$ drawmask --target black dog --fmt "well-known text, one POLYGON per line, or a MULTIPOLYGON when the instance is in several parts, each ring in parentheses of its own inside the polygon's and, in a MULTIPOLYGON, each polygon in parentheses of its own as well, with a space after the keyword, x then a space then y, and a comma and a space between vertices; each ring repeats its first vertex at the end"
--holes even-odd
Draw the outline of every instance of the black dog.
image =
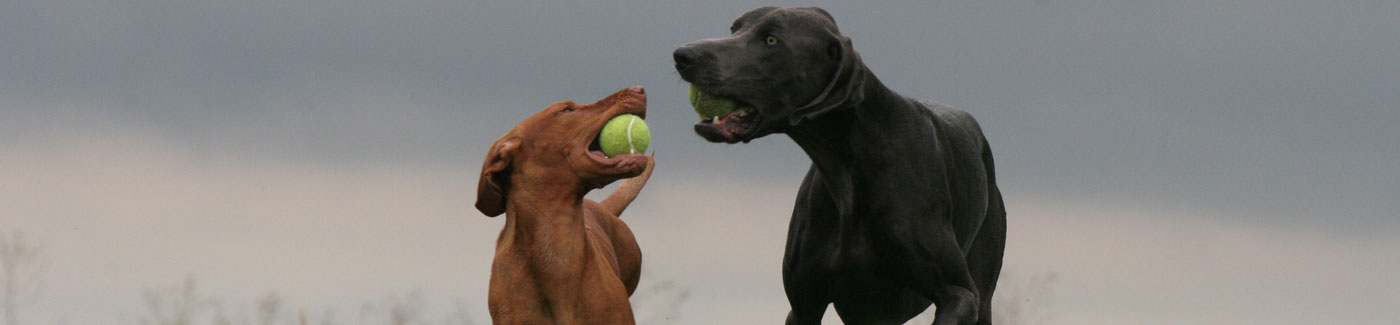
POLYGON ((732 36, 691 42, 674 51, 675 66, 683 79, 712 94, 737 100, 740 108, 724 116, 703 118, 694 130, 709 142, 741 143, 773 133, 787 133, 814 161, 798 193, 789 230, 783 269, 785 289, 792 309, 788 316, 788 324, 818 324, 830 303, 846 323, 903 323, 933 304, 937 304, 936 324, 990 324, 991 297, 1000 271, 1006 232, 1005 208, 994 178, 992 154, 977 122, 965 112, 942 105, 915 101, 888 90, 867 68, 828 12, 821 9, 763 7, 743 14, 731 25, 732 36))

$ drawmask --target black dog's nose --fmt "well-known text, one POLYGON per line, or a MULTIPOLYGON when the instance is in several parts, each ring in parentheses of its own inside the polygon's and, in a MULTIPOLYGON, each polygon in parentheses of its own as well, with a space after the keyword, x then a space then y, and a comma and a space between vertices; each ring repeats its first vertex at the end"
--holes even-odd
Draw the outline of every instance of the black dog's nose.
POLYGON ((677 49, 673 52, 673 58, 675 62, 676 69, 679 71, 684 71, 694 64, 700 57, 700 52, 692 46, 686 45, 688 46, 683 46, 677 49))

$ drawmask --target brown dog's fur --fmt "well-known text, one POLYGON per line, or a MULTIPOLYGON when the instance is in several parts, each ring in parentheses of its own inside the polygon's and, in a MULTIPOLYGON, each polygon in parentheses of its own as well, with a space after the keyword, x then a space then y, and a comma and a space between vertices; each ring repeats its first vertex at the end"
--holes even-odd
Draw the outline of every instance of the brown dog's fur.
POLYGON ((482 168, 476 207, 489 217, 506 213, 506 223, 498 239, 492 270, 488 303, 493 322, 497 324, 634 324, 629 298, 640 279, 641 252, 630 230, 618 217, 643 187, 650 176, 654 162, 651 156, 624 154, 609 158, 588 148, 605 123, 612 117, 626 113, 645 116, 646 100, 643 88, 634 85, 588 106, 564 101, 553 104, 522 122, 492 145, 482 168), (624 178, 630 178, 601 203, 584 199, 585 193, 624 178))

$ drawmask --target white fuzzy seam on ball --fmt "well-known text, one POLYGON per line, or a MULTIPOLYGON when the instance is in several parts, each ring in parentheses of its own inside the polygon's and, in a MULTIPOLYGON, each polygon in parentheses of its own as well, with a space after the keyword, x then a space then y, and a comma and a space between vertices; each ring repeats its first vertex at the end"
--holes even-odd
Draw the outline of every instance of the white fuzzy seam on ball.
POLYGON ((635 117, 630 117, 626 132, 627 138, 628 139, 629 153, 633 153, 633 154, 637 153, 633 142, 632 135, 632 129, 633 125, 638 118, 634 116, 635 117))

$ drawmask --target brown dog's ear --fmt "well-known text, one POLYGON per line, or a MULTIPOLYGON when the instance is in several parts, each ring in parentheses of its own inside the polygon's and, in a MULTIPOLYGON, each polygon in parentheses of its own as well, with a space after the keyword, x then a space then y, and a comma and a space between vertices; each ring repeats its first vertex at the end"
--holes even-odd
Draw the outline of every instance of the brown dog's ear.
POLYGON ((855 105, 863 100, 867 71, 857 52, 853 48, 850 38, 836 33, 836 40, 828 50, 830 59, 837 62, 838 67, 823 91, 809 103, 801 107, 796 108, 789 117, 790 125, 797 126, 802 120, 811 119, 838 108, 855 105))
POLYGON ((494 217, 504 213, 507 201, 506 190, 509 185, 509 176, 514 157, 519 145, 519 139, 511 138, 503 138, 493 144, 483 164, 478 186, 476 208, 481 212, 489 217, 494 217))

